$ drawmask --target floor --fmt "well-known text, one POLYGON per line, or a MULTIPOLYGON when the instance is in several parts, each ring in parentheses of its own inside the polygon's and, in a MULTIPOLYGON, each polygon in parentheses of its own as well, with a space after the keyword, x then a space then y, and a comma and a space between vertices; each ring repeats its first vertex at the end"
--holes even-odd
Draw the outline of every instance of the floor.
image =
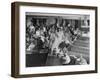
POLYGON ((59 65, 63 65, 61 63, 61 61, 58 57, 54 56, 49 56, 47 57, 46 66, 54 66, 55 64, 55 66, 59 65))

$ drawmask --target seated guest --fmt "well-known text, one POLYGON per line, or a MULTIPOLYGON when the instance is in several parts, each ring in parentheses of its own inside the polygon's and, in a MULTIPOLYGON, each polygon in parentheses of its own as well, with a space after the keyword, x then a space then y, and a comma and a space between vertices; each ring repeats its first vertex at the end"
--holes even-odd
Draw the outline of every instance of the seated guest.
POLYGON ((30 33, 34 33, 35 31, 35 26, 32 25, 34 24, 30 25, 29 30, 30 28, 30 33))
POLYGON ((83 57, 81 54, 79 58, 77 58, 76 63, 78 65, 86 65, 87 63, 86 59, 84 58, 83 57))
POLYGON ((62 50, 59 50, 59 53, 57 53, 57 57, 60 58, 64 56, 64 54, 62 50))
POLYGON ((40 37, 41 34, 40 29, 40 27, 36 32, 36 36, 40 37))
POLYGON ((68 51, 66 47, 63 49, 63 56, 61 58, 61 63, 64 65, 66 65, 70 63, 71 59, 69 55, 68 56, 68 51))
POLYGON ((64 41, 60 43, 58 47, 59 49, 63 50, 64 47, 68 48, 70 44, 68 43, 67 45, 65 41, 64 41))
POLYGON ((34 49, 35 45, 33 42, 28 46, 27 51, 32 51, 34 49))

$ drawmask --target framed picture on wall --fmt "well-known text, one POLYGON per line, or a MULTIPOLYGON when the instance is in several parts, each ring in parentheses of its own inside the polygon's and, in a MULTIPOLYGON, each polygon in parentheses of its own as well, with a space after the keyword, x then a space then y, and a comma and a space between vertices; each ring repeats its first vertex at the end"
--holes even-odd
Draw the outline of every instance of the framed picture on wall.
POLYGON ((12 9, 12 26, 11 31, 12 39, 12 50, 11 63, 12 61, 11 68, 11 76, 16 78, 23 77, 34 77, 45 76, 66 75, 76 74, 93 73, 97 73, 97 7, 95 6, 83 6, 73 5, 53 4, 34 3, 20 2, 13 2, 11 7, 12 9))

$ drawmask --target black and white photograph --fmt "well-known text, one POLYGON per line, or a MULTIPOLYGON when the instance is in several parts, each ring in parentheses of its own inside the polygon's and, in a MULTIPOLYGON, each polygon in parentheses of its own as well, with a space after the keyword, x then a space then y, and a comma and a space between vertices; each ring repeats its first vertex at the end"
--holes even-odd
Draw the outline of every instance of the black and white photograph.
POLYGON ((34 67, 39 66, 37 67, 44 66, 60 66, 77 65, 89 65, 90 63, 90 53, 89 55, 90 49, 90 15, 78 14, 57 14, 41 13, 27 12, 25 13, 26 19, 26 26, 25 39, 26 47, 25 45, 26 53, 26 67, 34 67))

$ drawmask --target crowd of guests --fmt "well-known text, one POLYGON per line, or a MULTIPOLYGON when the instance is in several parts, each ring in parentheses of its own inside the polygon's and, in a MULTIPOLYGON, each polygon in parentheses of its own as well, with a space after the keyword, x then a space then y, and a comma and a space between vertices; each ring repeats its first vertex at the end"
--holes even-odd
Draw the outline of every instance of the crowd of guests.
POLYGON ((35 25, 33 20, 30 21, 30 25, 29 23, 26 27, 26 49, 32 49, 28 47, 31 45, 29 44, 35 44, 31 47, 35 47, 37 45, 38 48, 39 46, 39 49, 47 47, 52 48, 54 44, 55 45, 56 45, 63 41, 66 43, 67 43, 71 44, 74 40, 77 35, 78 31, 78 27, 76 30, 75 27, 70 24, 67 23, 66 25, 66 23, 63 19, 62 22, 58 22, 56 18, 55 20, 55 24, 48 25, 47 26, 45 21, 44 24, 42 20, 37 26, 35 22, 35 25))
MULTIPOLYGON (((42 21, 40 20, 37 25, 37 22, 36 24, 33 17, 28 24, 27 22, 28 25, 26 25, 26 50, 29 51, 36 51, 34 50, 40 51, 42 49, 47 49, 49 50, 49 54, 52 55, 56 55, 58 57, 64 59, 62 60, 66 59, 67 60, 63 61, 63 64, 68 64, 71 60, 70 56, 68 54, 68 47, 73 44, 73 43, 76 39, 80 33, 80 31, 78 27, 74 27, 76 26, 66 22, 66 20, 62 19, 60 23, 56 17, 55 19, 55 23, 50 25, 48 25, 47 26, 46 21, 42 21)), ((76 59, 75 56, 74 58, 76 59)), ((86 61, 85 62, 86 64, 86 61)))

